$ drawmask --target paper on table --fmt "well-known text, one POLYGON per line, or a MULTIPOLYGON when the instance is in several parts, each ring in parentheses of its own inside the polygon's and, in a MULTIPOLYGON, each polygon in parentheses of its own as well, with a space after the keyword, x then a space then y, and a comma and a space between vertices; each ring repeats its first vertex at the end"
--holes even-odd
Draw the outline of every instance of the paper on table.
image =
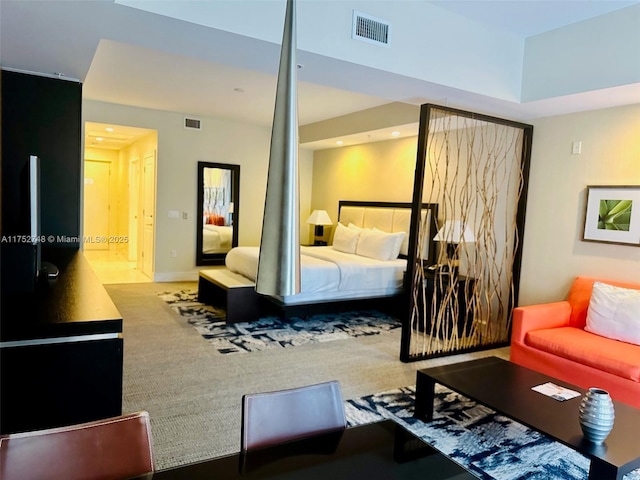
POLYGON ((532 390, 536 391, 545 395, 553 398, 559 401, 564 401, 576 397, 580 395, 580 393, 555 384, 550 382, 532 387, 532 390))

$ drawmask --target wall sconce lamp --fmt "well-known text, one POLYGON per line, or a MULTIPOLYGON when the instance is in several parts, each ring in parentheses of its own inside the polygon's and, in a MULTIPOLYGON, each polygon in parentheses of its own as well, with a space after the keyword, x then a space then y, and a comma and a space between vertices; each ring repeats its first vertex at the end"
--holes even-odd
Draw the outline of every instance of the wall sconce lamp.
POLYGON ((472 231, 459 220, 446 220, 444 224, 433 238, 434 241, 442 242, 446 242, 447 245, 446 250, 447 257, 450 261, 451 269, 451 273, 455 275, 457 274, 459 263, 457 244, 464 243, 471 243, 475 242, 475 237, 472 231))
POLYGON ((333 224, 326 210, 314 210, 307 220, 306 223, 310 224, 315 226, 314 233, 314 245, 326 245, 326 242, 318 239, 318 237, 324 237, 324 226, 327 225, 333 225, 333 224))

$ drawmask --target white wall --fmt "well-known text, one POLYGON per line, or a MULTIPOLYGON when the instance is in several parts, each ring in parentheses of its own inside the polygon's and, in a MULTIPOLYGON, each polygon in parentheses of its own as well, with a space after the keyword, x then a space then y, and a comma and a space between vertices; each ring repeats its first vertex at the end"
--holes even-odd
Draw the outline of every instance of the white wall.
MULTIPOLYGON (((352 65, 360 65, 508 100, 518 100, 520 96, 524 40, 512 34, 488 27, 429 2, 386 0, 312 0, 297 3, 297 44, 302 64, 305 54, 313 54, 316 62, 322 59, 337 59, 352 65), (388 21, 391 25, 389 48, 351 39, 353 10, 388 21), (450 58, 457 58, 455 64, 451 64, 450 58)), ((136 0, 116 0, 120 4, 253 38, 280 45, 285 14, 285 0, 260 0, 191 2, 186 9, 177 2, 147 2, 136 0)), ((402 100, 402 93, 390 93, 396 100, 402 100)), ((362 89, 363 78, 353 78, 362 89)), ((321 76, 323 72, 312 72, 321 76)), ((325 78, 330 86, 331 79, 325 78)))
POLYGON ((520 304, 524 305, 564 299, 575 276, 581 275, 628 281, 640 282, 640 247, 588 242, 582 240, 587 185, 640 185, 640 105, 628 106, 539 119, 533 122, 534 126, 531 169, 523 252, 520 304), (582 141, 582 154, 571 155, 573 141, 582 141))
MULTIPOLYGON (((158 131, 156 228, 155 239, 155 281, 196 280, 199 268, 195 266, 197 182, 197 161, 237 164, 241 166, 240 187, 239 244, 244 245, 258 245, 260 240, 271 132, 270 128, 214 118, 202 118, 202 131, 187 130, 183 128, 183 114, 91 101, 83 101, 83 119, 90 122, 109 123, 153 129, 158 131), (188 219, 168 219, 170 209, 188 213, 188 219), (177 256, 172 259, 170 250, 176 250, 177 256)), ((302 149, 299 154, 300 168, 301 215, 305 220, 310 211, 312 152, 302 149)), ((301 220, 301 241, 308 242, 308 227, 301 220)))
POLYGON ((527 38, 525 42, 525 49, 523 75, 522 101, 531 101, 594 90, 640 83, 640 3, 623 9, 527 38))

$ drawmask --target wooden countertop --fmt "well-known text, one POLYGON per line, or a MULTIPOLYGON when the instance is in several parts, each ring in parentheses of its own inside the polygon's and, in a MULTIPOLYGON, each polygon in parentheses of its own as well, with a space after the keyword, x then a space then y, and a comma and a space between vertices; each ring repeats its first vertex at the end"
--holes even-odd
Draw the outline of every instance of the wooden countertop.
POLYGON ((122 332, 122 317, 81 251, 71 248, 57 248, 42 251, 42 259, 56 265, 61 273, 55 280, 41 282, 36 293, 16 295, 1 298, 0 341, 3 342, 97 334, 122 332))

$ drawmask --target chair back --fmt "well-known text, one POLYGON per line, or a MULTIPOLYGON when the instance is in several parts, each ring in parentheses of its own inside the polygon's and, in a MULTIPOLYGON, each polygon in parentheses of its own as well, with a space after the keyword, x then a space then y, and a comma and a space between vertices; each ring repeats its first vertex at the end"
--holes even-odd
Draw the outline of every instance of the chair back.
POLYGON ((107 419, 64 427, 0 436, 0 478, 4 480, 35 480, 39 479, 54 480, 120 480, 144 475, 154 471, 153 446, 148 412, 142 411, 107 419))
POLYGON ((271 447, 307 438, 344 431, 346 424, 343 401, 340 386, 337 380, 318 384, 285 390, 244 395, 242 399, 242 427, 241 450, 244 452, 271 447))

